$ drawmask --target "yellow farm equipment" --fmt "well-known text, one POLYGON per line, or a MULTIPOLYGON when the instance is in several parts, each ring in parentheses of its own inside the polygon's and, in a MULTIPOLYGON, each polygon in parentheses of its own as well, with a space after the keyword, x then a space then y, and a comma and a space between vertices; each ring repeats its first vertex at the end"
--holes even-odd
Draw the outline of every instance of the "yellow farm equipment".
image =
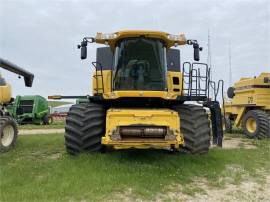
POLYGON ((234 84, 234 86, 229 88, 227 92, 228 100, 224 103, 225 115, 225 126, 227 132, 231 132, 233 126, 238 127, 242 126, 245 135, 250 138, 270 138, 270 73, 261 73, 258 77, 250 78, 243 78, 239 81, 234 84))
POLYGON ((106 46, 97 48, 96 61, 92 63, 95 69, 92 82, 93 90, 93 96, 49 96, 50 99, 79 98, 87 98, 88 102, 73 105, 68 113, 65 130, 65 143, 67 151, 71 154, 77 154, 81 152, 88 152, 101 151, 105 146, 120 149, 136 148, 140 149, 151 148, 164 148, 172 150, 182 150, 192 153, 200 154, 208 152, 210 145, 210 128, 208 116, 203 107, 210 107, 213 138, 213 144, 222 146, 223 131, 220 106, 218 102, 209 100, 210 72, 207 64, 196 62, 184 62, 181 66, 180 57, 180 50, 172 47, 187 45, 193 46, 194 52, 194 60, 199 61, 199 53, 202 49, 196 40, 187 40, 184 35, 172 35, 164 32, 139 30, 132 30, 128 31, 122 31, 110 34, 97 33, 96 37, 85 37, 78 47, 81 51, 81 59, 87 59, 87 45, 94 42, 106 46), (186 101, 201 102, 201 105, 187 104, 186 101))
MULTIPOLYGON (((12 98, 11 87, 0 74, 0 133, 1 137, 0 146, 0 153, 5 152, 11 149, 15 145, 18 132, 17 125, 14 119, 12 118, 7 109, 6 106, 11 103, 14 99, 12 98)), ((35 76, 31 73, 6 60, 0 58, 0 67, 14 73, 24 77, 25 84, 27 87, 31 87, 34 77, 35 76)))

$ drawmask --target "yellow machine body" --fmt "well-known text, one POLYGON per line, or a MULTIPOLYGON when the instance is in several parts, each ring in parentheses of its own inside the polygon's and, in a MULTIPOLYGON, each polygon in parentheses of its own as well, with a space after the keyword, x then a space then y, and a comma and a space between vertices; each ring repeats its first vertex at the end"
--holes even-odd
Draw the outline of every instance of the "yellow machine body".
POLYGON ((7 84, 3 86, 0 86, 0 104, 9 103, 11 99, 12 95, 10 94, 12 94, 11 90, 11 86, 8 84, 7 84))
POLYGON ((132 91, 130 90, 126 91, 120 90, 122 91, 111 91, 112 78, 111 73, 112 75, 112 70, 103 70, 103 84, 102 81, 102 77, 97 77, 96 74, 100 75, 102 71, 98 71, 93 75, 92 84, 93 91, 92 91, 94 95, 98 94, 102 94, 103 98, 106 99, 116 99, 122 97, 153 97, 165 99, 170 100, 174 100, 183 93, 182 78, 183 80, 182 72, 178 72, 168 71, 167 74, 167 86, 168 90, 166 91, 149 91, 137 90, 132 91), (178 81, 180 81, 175 84, 173 81, 176 77, 178 81), (102 84, 103 86, 105 88, 102 88, 102 84), (96 87, 99 86, 99 88, 96 87))
POLYGON ((245 113, 250 109, 260 109, 267 112, 270 112, 270 73, 261 73, 258 77, 250 78, 243 78, 239 81, 234 84, 234 95, 232 99, 226 101, 224 105, 225 111, 225 116, 233 118, 235 127, 239 127, 241 125, 242 119, 245 113))
MULTIPOLYGON (((182 89, 183 89, 182 83, 183 77, 182 72, 168 71, 166 76, 167 84, 167 91, 144 91, 140 90, 132 91, 131 90, 127 91, 112 91, 112 70, 103 70, 101 74, 101 71, 97 71, 93 76, 92 82, 92 86, 93 90, 92 91, 94 95, 98 94, 102 94, 104 99, 116 99, 122 97, 153 97, 165 99, 170 100, 174 100, 183 93, 182 89), (176 80, 179 82, 172 82, 176 80), (99 77, 98 75, 103 75, 99 77)), ((108 36, 105 40, 102 33, 97 33, 95 40, 96 43, 105 44, 110 46, 112 51, 114 51, 115 45, 118 40, 135 37, 139 37, 143 35, 146 38, 154 38, 162 40, 166 45, 167 49, 175 45, 184 45, 188 42, 183 34, 177 35, 170 35, 164 32, 144 30, 129 30, 127 31, 122 31, 114 33, 113 37, 108 36)))
MULTIPOLYGON (((168 109, 158 109, 154 110, 144 109, 108 109, 106 117, 106 133, 102 140, 102 144, 112 146, 116 149, 139 148, 173 148, 177 149, 184 144, 183 136, 181 135, 179 130, 180 126, 178 113, 168 109), (125 127, 123 126, 130 127, 135 126, 160 127, 164 127, 172 133, 171 140, 166 137, 158 138, 147 138, 147 135, 140 138, 130 138, 114 140, 112 138, 112 134, 120 127, 125 127)), ((105 99, 117 99, 123 97, 139 97, 160 98, 168 100, 175 100, 178 96, 182 95, 182 81, 183 77, 181 72, 167 71, 166 79, 167 83, 167 91, 156 91, 134 90, 130 90, 112 91, 112 70, 96 71, 92 80, 93 94, 95 95, 99 94, 105 99), (177 78, 178 82, 176 84, 172 81, 177 78)), ((114 38, 112 39, 103 40, 99 39, 101 33, 96 34, 96 43, 108 44, 113 52, 115 45, 118 40, 134 37, 140 37, 142 34, 146 37, 160 39, 164 41, 168 48, 175 44, 182 45, 186 44, 186 40, 183 34, 179 36, 178 41, 168 39, 168 34, 164 32, 146 31, 132 30, 134 31, 126 31, 116 32, 114 38)))
POLYGON ((184 144, 183 136, 180 132, 180 126, 179 117, 178 113, 172 110, 168 109, 134 109, 112 108, 107 111, 106 120, 106 133, 104 137, 102 137, 102 144, 114 147, 116 149, 139 148, 139 149, 154 148, 173 148, 177 149, 184 144))
MULTIPOLYGON (((77 155, 82 152, 91 152, 102 151, 104 145, 116 149, 127 149, 131 148, 142 149, 152 148, 178 150, 182 149, 193 154, 202 154, 208 152, 210 145, 210 128, 208 119, 203 106, 185 104, 186 101, 202 101, 205 106, 210 106, 216 118, 211 120, 217 126, 221 126, 221 116, 219 103, 207 99, 209 69, 207 64, 186 62, 181 67, 180 50, 174 47, 181 45, 192 45, 195 62, 200 60, 199 53, 202 49, 196 40, 187 40, 183 34, 173 35, 164 32, 144 30, 118 31, 110 34, 97 33, 96 37, 84 37, 82 41, 78 46, 81 52, 81 60, 87 59, 87 47, 91 42, 106 45, 96 49, 96 61, 91 63, 95 69, 92 80, 92 95, 85 96, 84 100, 71 107, 67 118, 65 130, 65 143, 68 153, 77 155), (202 68, 196 66, 202 64, 202 68)), ((223 129, 217 127, 213 136, 214 144, 222 146, 223 129)), ((56 95, 49 97, 55 99, 78 97, 56 95)))

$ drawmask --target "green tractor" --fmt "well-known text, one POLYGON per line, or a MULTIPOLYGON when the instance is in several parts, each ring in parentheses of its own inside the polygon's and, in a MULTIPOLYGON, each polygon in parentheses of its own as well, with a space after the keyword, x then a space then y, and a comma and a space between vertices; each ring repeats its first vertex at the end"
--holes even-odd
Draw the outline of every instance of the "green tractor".
POLYGON ((8 111, 12 117, 16 120, 18 124, 41 124, 48 125, 50 122, 50 110, 48 105, 48 101, 43 97, 38 95, 31 95, 23 96, 17 95, 14 101, 14 102, 7 107, 8 111))

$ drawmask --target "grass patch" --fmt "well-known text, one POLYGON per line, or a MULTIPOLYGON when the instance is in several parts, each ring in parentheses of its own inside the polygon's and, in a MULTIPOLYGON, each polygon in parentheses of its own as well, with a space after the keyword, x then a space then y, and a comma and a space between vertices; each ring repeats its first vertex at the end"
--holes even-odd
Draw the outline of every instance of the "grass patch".
POLYGON ((200 187, 188 187, 194 180, 202 178, 207 180, 207 182, 214 186, 223 186, 223 183, 218 180, 222 177, 227 177, 232 178, 233 182, 237 184, 241 181, 243 175, 247 175, 251 177, 259 177, 261 173, 255 172, 259 169, 269 173, 270 169, 270 152, 269 150, 270 142, 266 140, 254 141, 257 146, 257 149, 234 149, 224 150, 217 148, 211 149, 207 155, 200 155, 168 154, 170 153, 160 150, 132 150, 114 151, 102 154, 84 154, 76 157, 70 156, 65 152, 63 135, 18 136, 18 140, 17 147, 13 150, 0 156, 0 201, 95 201, 111 199, 116 194, 125 193, 126 190, 130 190, 134 199, 138 198, 148 200, 152 199, 159 193, 165 193, 167 188, 174 184, 183 186, 183 192, 191 195, 195 192, 200 191, 200 187))
POLYGON ((21 129, 60 129, 65 127, 65 122, 63 121, 59 121, 57 122, 53 122, 52 124, 48 125, 41 125, 31 124, 19 125, 18 128, 21 129))

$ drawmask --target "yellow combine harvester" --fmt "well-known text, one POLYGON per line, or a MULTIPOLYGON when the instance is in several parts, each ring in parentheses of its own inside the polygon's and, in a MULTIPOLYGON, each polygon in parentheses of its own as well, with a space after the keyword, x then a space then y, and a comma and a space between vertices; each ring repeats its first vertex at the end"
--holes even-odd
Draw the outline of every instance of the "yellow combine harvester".
MULTIPOLYGON (((12 102, 13 100, 11 91, 11 87, 0 74, 0 133, 1 137, 0 146, 0 153, 5 152, 9 150, 15 145, 18 132, 17 125, 16 123, 6 110, 6 105, 12 102)), ((4 60, 0 58, 0 67, 14 73, 24 77, 25 84, 27 87, 31 87, 34 77, 35 76, 31 73, 6 60, 4 60)))
POLYGON ((234 84, 234 86, 229 88, 227 92, 228 96, 231 100, 227 101, 224 106, 225 110, 226 125, 226 132, 232 132, 232 126, 238 127, 242 126, 245 135, 250 138, 263 138, 270 137, 270 73, 261 73, 260 76, 252 78, 242 78, 241 80, 234 84))
MULTIPOLYGON (((220 106, 218 102, 209 100, 210 71, 207 64, 184 62, 181 69, 180 56, 180 50, 172 48, 184 45, 192 45, 194 49, 194 60, 199 61, 199 53, 202 49, 196 40, 186 40, 185 35, 171 35, 165 32, 133 30, 129 31, 122 31, 111 34, 97 33, 96 37, 85 37, 78 47, 81 51, 81 59, 87 59, 87 44, 96 42, 107 46, 97 48, 96 61, 92 63, 96 70, 93 76, 93 96, 87 96, 87 102, 72 106, 66 119, 65 136, 65 143, 67 151, 71 154, 76 154, 86 151, 101 151, 105 146, 117 149, 138 148, 167 148, 173 150, 183 149, 191 153, 201 154, 208 151, 210 144, 210 129, 208 117, 203 106, 211 108, 212 117, 213 143, 221 146, 223 134, 220 106), (185 104, 186 101, 201 101, 202 105, 185 104)), ((49 96, 49 99, 78 98, 78 96, 49 96)))

